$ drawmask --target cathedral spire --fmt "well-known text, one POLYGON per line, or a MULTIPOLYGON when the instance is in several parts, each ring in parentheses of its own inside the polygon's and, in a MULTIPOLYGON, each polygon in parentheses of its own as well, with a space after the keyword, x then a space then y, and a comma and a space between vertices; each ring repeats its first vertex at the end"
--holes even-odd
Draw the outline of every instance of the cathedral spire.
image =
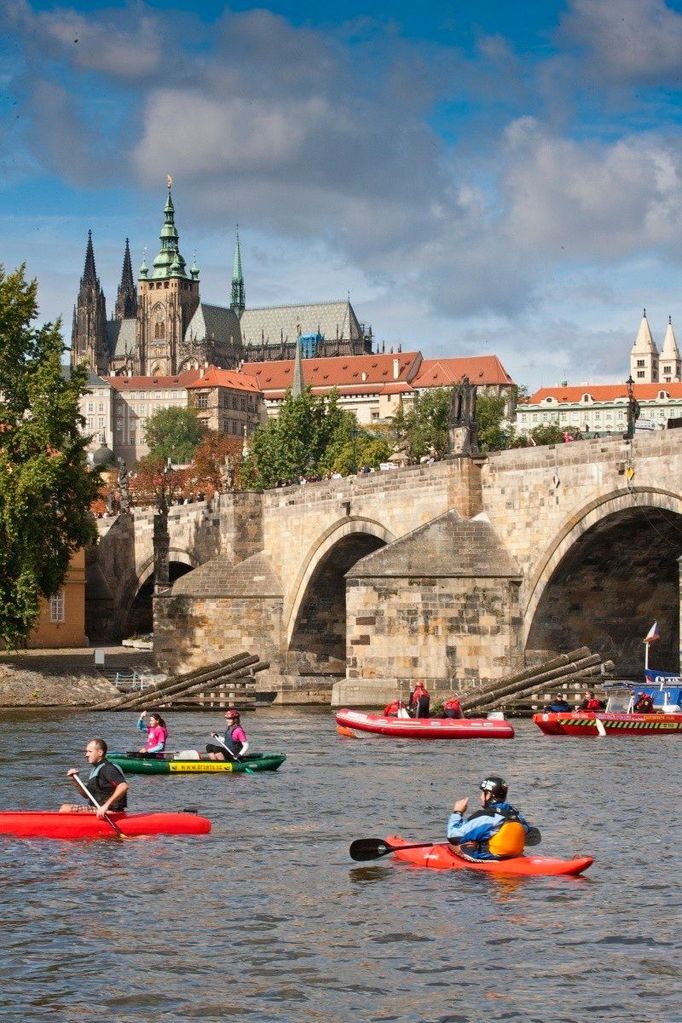
POLYGON ((118 290, 114 316, 116 320, 135 318, 137 313, 137 298, 135 285, 133 277, 129 243, 129 239, 126 238, 121 280, 118 290))
POLYGON ((237 316, 241 316, 245 308, 245 288, 242 270, 240 246, 238 224, 236 230, 236 238, 233 262, 231 289, 231 308, 237 316))
POLYGON ((172 185, 172 179, 169 174, 167 178, 167 197, 164 209, 164 222, 160 234, 161 249, 154 260, 152 278, 186 277, 185 262, 179 251, 179 236, 174 219, 174 208, 171 191, 172 185))
POLYGON ((95 263, 94 252, 92 241, 92 231, 88 230, 88 238, 83 275, 81 279, 81 286, 86 285, 98 285, 95 263))

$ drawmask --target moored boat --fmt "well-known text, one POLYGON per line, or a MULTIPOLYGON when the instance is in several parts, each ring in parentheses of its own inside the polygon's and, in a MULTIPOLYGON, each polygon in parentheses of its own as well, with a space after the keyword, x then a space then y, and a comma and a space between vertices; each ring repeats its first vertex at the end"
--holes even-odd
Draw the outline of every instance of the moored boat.
POLYGON ((682 687, 673 685, 638 684, 630 682, 617 682, 608 686, 609 695, 605 711, 546 711, 533 714, 533 721, 545 735, 594 736, 657 736, 682 734, 682 687), (635 693, 645 693, 652 698, 654 713, 639 713, 634 711, 635 693))
POLYGON ((209 759, 195 751, 182 751, 178 753, 168 753, 143 757, 135 753, 110 753, 107 758, 127 773, 147 774, 206 773, 252 773, 262 771, 276 771, 286 759, 286 755, 277 753, 264 753, 248 754, 239 760, 218 761, 209 759))
MULTIPOLYGON (((41 838, 75 840, 82 839, 115 838, 120 836, 107 820, 98 818, 94 813, 73 812, 62 813, 54 811, 27 811, 12 810, 0 812, 0 835, 9 835, 20 838, 41 838)), ((206 818, 190 812, 132 813, 117 812, 108 815, 115 823, 125 838, 132 837, 163 835, 196 835, 211 832, 211 822, 206 818)))
POLYGON ((423 739, 472 739, 481 738, 500 739, 513 738, 514 732, 512 725, 502 717, 451 719, 453 718, 419 718, 385 717, 379 714, 371 714, 342 707, 335 715, 338 726, 393 737, 423 739))
POLYGON ((568 875, 575 876, 585 871, 593 862, 593 858, 584 856, 566 860, 552 857, 523 855, 502 860, 483 860, 475 861, 459 856, 448 843, 436 843, 425 847, 407 848, 412 845, 397 834, 386 838, 386 843, 396 848, 392 854, 395 859, 411 863, 415 866, 433 869, 466 869, 490 873, 523 876, 549 876, 568 875))

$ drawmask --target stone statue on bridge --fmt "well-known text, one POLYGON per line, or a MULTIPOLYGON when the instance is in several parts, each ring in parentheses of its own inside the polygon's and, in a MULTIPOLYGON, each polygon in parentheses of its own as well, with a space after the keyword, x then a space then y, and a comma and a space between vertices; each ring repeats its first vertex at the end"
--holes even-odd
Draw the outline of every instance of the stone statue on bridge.
POLYGON ((476 385, 471 382, 468 377, 464 376, 459 384, 455 385, 451 391, 449 422, 449 456, 471 456, 480 454, 477 438, 478 428, 475 418, 476 400, 476 385))
POLYGON ((119 507, 120 513, 125 514, 129 512, 131 502, 129 484, 128 472, 126 464, 123 458, 119 458, 118 463, 119 467, 118 474, 119 507))

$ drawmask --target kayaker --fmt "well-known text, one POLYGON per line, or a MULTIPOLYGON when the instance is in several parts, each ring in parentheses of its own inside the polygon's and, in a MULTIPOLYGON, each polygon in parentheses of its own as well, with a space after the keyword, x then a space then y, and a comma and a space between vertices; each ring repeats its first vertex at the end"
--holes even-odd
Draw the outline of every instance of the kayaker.
POLYGON ((583 699, 577 709, 590 712, 598 712, 604 709, 602 701, 596 698, 593 691, 587 690, 583 699))
POLYGON ((423 682, 418 680, 414 689, 410 694, 409 703, 409 708, 415 718, 425 718, 429 716, 430 706, 430 695, 423 682))
MULTIPOLYGON (((249 745, 247 737, 240 723, 240 714, 236 709, 230 708, 225 712, 226 728, 220 744, 216 742, 207 744, 206 749, 209 759, 222 761, 232 759, 240 759, 246 754, 249 745)), ((219 733, 211 733, 214 739, 220 739, 219 733)))
POLYGON ((165 722, 163 718, 158 712, 152 711, 149 715, 149 723, 147 724, 145 720, 148 711, 143 710, 139 717, 137 724, 138 729, 148 735, 144 746, 138 752, 149 754, 157 754, 164 751, 168 735, 168 730, 165 722))
POLYGON ((460 719, 464 717, 460 702, 457 697, 452 697, 443 702, 443 717, 450 719, 460 719))
POLYGON ((466 797, 455 802, 447 827, 447 838, 451 844, 473 858, 483 860, 497 860, 522 855, 527 838, 532 832, 535 845, 539 840, 539 831, 528 823, 518 810, 506 801, 508 789, 506 781, 498 776, 489 776, 480 783, 481 809, 473 813, 465 821, 464 817, 469 801, 466 797))
MULTIPOLYGON (((85 750, 86 758, 91 768, 88 779, 84 784, 99 805, 99 810, 90 804, 63 804, 60 808, 60 812, 94 813, 101 818, 107 813, 125 810, 127 805, 127 794, 129 787, 122 770, 106 759, 107 744, 103 738, 94 738, 89 741, 85 750)), ((66 771, 69 777, 79 774, 78 769, 73 768, 66 771)))
POLYGON ((654 706, 652 697, 648 694, 640 691, 638 694, 638 698, 633 707, 633 712, 638 713, 647 714, 654 713, 654 706))

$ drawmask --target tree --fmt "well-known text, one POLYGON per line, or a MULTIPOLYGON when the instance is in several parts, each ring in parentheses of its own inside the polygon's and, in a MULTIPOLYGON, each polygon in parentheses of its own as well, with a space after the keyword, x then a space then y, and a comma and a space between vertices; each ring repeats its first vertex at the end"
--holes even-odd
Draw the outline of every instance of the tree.
POLYGON ((157 411, 150 416, 145 428, 145 440, 150 449, 149 453, 152 458, 166 460, 170 458, 175 464, 185 464, 191 461, 205 434, 205 430, 193 408, 168 407, 157 411))
POLYGON ((478 425, 478 441, 482 452, 486 452, 506 449, 512 445, 512 429, 510 424, 506 423, 506 414, 507 400, 504 396, 484 395, 478 395, 476 405, 476 421, 478 425))
POLYGON ((24 265, 9 275, 0 265, 0 639, 11 649, 23 646, 38 618, 40 599, 55 595, 64 582, 73 553, 96 539, 96 529, 88 508, 97 499, 101 483, 98 473, 87 468, 85 452, 88 438, 80 434, 84 421, 79 411, 79 399, 87 392, 85 368, 79 367, 66 374, 60 362, 64 348, 59 321, 38 328, 32 324, 37 315, 37 281, 26 282, 24 265))

